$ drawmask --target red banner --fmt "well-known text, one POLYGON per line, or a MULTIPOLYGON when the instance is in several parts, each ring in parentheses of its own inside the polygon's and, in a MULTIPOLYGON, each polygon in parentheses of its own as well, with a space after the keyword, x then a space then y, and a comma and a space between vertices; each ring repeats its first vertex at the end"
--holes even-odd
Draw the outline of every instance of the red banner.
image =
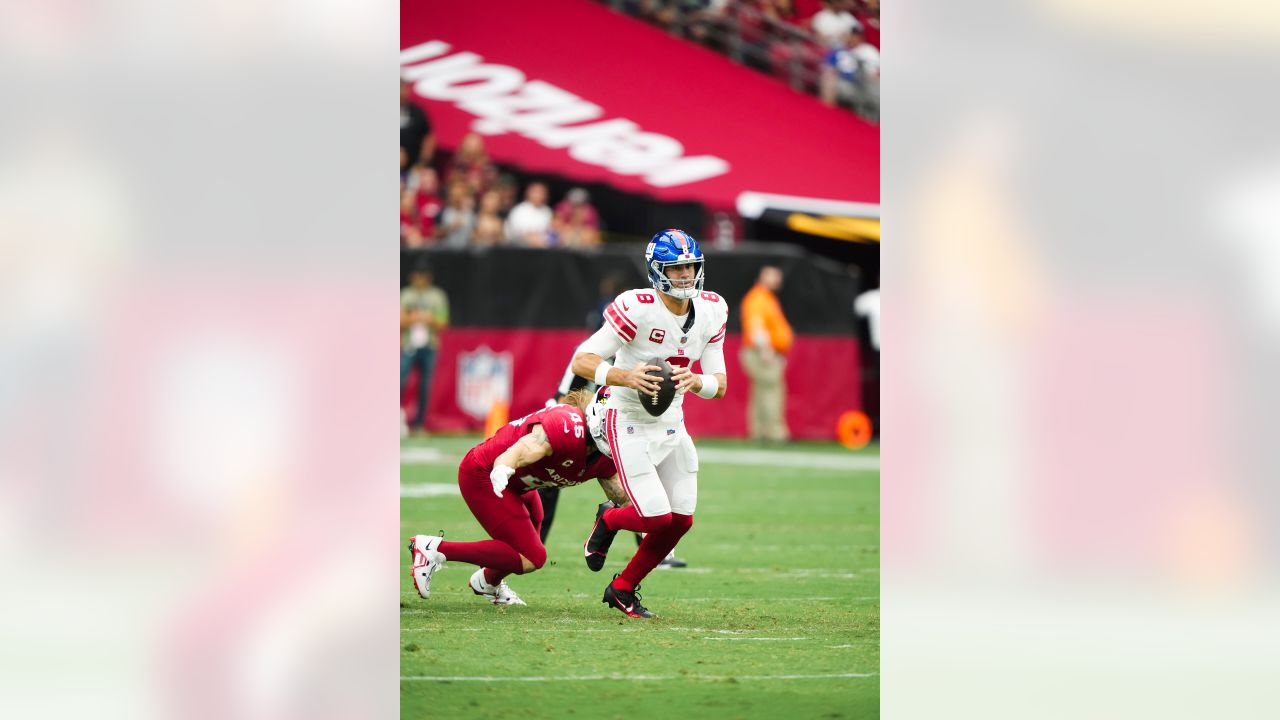
POLYGON ((467 132, 481 132, 493 159, 533 172, 545 172, 674 201, 696 200, 714 208, 732 208, 739 193, 749 191, 870 203, 879 203, 879 130, 848 112, 824 106, 816 98, 793 91, 782 82, 733 63, 730 59, 587 0, 452 2, 425 0, 401 5, 401 67, 432 118, 441 146, 453 148, 467 132))
MULTIPOLYGON (((428 405, 427 429, 439 432, 480 431, 493 399, 507 399, 513 420, 538 409, 553 395, 575 349, 589 334, 579 330, 548 330, 452 328, 443 337, 436 358, 428 405)), ((862 410, 858 376, 858 345, 852 337, 800 335, 787 358, 787 419, 793 439, 834 439, 837 417, 847 410, 862 410)), ((726 338, 725 355, 729 381, 727 397, 714 402, 691 396, 684 402, 686 425, 694 436, 746 437, 747 431, 747 409, 750 383, 739 363, 740 335, 730 333, 726 338)), ((413 386, 408 386, 401 401, 412 418, 413 386)))

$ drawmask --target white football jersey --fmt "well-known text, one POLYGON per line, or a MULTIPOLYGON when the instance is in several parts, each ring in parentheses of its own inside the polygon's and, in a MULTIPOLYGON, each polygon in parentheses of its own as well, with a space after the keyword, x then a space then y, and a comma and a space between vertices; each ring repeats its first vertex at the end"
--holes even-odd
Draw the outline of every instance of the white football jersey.
MULTIPOLYGON (((673 367, 689 366, 700 360, 709 345, 718 344, 722 347, 726 332, 728 313, 727 303, 715 293, 703 292, 690 300, 693 322, 686 333, 684 326, 689 317, 674 316, 661 301, 658 291, 653 289, 637 289, 623 292, 604 310, 605 326, 611 329, 623 343, 612 365, 620 369, 629 370, 655 357, 664 360, 673 367)), ((642 399, 635 389, 614 387, 609 398, 608 407, 619 411, 620 416, 640 420, 655 420, 641 406, 642 399)), ((682 406, 685 394, 677 394, 668 410, 658 420, 667 423, 678 423, 683 419, 682 406)))

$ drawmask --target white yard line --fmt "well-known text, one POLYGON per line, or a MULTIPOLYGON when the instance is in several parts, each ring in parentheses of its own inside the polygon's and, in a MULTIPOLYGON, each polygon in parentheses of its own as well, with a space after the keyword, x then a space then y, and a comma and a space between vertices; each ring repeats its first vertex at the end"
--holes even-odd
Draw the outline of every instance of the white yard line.
MULTIPOLYGON (((763 466, 810 469, 853 471, 880 471, 880 459, 878 455, 858 455, 823 452, 783 451, 754 449, 699 448, 698 453, 700 461, 710 464, 763 466)), ((432 447, 403 447, 401 451, 401 463, 417 465, 456 465, 461 456, 443 452, 432 447)))
POLYGON ((459 487, 455 484, 431 483, 402 485, 400 489, 400 498, 417 498, 451 496, 460 495, 459 487))
MULTIPOLYGON (((677 605, 681 603, 699 602, 731 602, 738 604, 757 602, 827 602, 847 600, 859 601, 870 600, 880 600, 879 596, 825 596, 750 598, 727 596, 720 596, 716 597, 672 597, 666 603, 677 605)), ((572 599, 584 599, 597 597, 600 593, 573 593, 566 596, 572 599)))
MULTIPOLYGON (((524 633, 543 633, 560 634, 583 633, 619 633, 668 631, 691 634, 696 633, 715 633, 732 637, 703 637, 702 640, 807 640, 812 638, 804 637, 776 638, 748 637, 740 637, 744 634, 753 631, 692 627, 617 627, 617 623, 613 621, 604 622, 584 619, 580 619, 574 624, 594 622, 606 625, 606 627, 586 627, 572 626, 566 627, 526 626, 519 630, 524 633)), ((450 631, 473 632, 491 632, 494 627, 471 626, 451 627, 450 631)), ((402 609, 402 615, 428 615, 433 613, 427 610, 402 609)), ((810 627, 781 626, 770 629, 777 631, 812 630, 810 627)), ((852 644, 844 644, 827 647, 840 648, 849 648, 852 644)))
POLYGON ((792 637, 788 638, 770 637, 702 637, 701 640, 712 641, 803 641, 811 639, 806 637, 792 637))
POLYGON ((435 464, 456 465, 462 456, 443 452, 435 448, 429 447, 401 447, 401 464, 435 464))
POLYGON ((766 466, 794 468, 857 471, 880 471, 880 456, 826 453, 822 452, 791 452, 756 449, 699 448, 698 452, 699 460, 711 464, 766 466))
POLYGON ((570 682, 593 681, 663 681, 678 680, 711 682, 736 681, 758 681, 865 678, 876 677, 879 673, 835 673, 831 674, 748 675, 622 675, 618 674, 566 676, 513 676, 507 677, 483 676, 401 676, 400 681, 445 682, 548 682, 561 681, 570 682))

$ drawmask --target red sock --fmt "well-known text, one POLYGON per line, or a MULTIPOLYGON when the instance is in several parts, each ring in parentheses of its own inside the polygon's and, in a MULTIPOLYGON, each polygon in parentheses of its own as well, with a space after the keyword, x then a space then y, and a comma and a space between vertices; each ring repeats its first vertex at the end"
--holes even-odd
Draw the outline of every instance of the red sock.
POLYGON ((671 524, 664 529, 647 534, 642 541, 638 550, 621 574, 613 582, 614 588, 631 592, 672 550, 692 525, 692 516, 673 513, 671 524))
POLYGON ((442 541, 438 549, 449 560, 454 560, 493 569, 506 575, 520 572, 523 568, 520 554, 508 544, 497 540, 486 540, 471 542, 458 542, 442 541))
POLYGON ((615 531, 620 530, 631 530, 640 527, 643 521, 634 506, 628 506, 620 508, 610 508, 605 511, 602 518, 608 528, 615 531))
POLYGON ((497 585, 510 573, 498 571, 492 568, 487 567, 483 569, 485 581, 492 585, 497 585))

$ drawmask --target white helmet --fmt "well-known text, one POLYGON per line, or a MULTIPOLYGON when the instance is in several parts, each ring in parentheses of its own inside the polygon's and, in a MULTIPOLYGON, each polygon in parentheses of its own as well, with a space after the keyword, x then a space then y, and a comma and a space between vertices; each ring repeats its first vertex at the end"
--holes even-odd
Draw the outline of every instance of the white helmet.
POLYGON ((610 394, 610 389, 607 385, 598 389, 593 400, 585 410, 585 415, 588 432, 595 442, 598 449, 607 457, 612 457, 608 442, 604 430, 604 416, 606 409, 606 404, 610 394))

